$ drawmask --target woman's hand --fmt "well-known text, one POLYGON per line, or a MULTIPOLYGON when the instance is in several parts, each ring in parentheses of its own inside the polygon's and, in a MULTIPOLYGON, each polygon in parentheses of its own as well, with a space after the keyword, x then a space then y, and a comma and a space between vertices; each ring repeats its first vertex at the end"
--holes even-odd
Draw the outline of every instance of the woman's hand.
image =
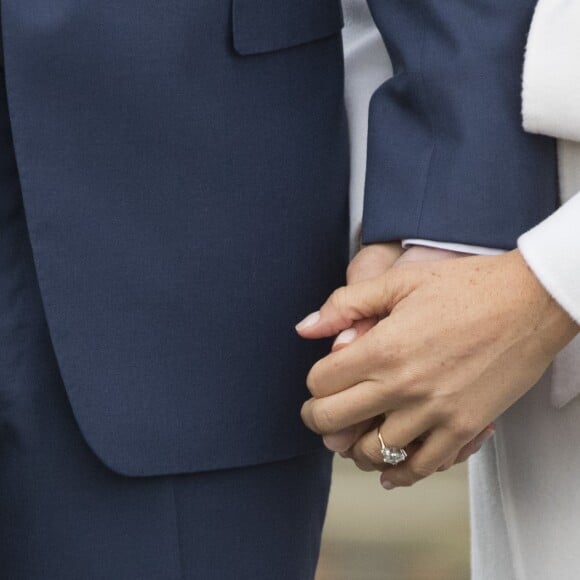
MULTIPOLYGON (((404 252, 399 243, 386 243, 366 246, 360 250, 351 262, 347 271, 347 284, 352 285, 381 275, 393 267, 397 267, 412 262, 427 262, 465 257, 466 254, 445 250, 419 246, 414 246, 404 252)), ((376 417, 324 437, 325 444, 329 449, 340 453, 343 457, 353 459, 358 467, 364 471, 371 471, 376 468, 360 457, 359 446, 354 444, 365 434, 373 430, 374 426, 381 423, 384 417, 376 417)), ((496 425, 490 424, 486 429, 461 449, 442 466, 439 471, 447 470, 455 464, 463 462, 479 450, 485 441, 494 435, 496 425)), ((340 333, 333 346, 333 353, 344 348, 365 334, 380 321, 378 317, 355 321, 352 327, 340 333)))
POLYGON ((387 445, 405 447, 419 440, 420 444, 405 463, 385 469, 379 450, 376 429, 362 436, 350 452, 358 463, 383 471, 382 480, 386 488, 411 484, 433 473, 453 461, 464 447, 537 382, 554 357, 579 331, 578 326, 546 292, 526 265, 518 251, 497 257, 472 257, 428 263, 405 264, 373 279, 337 290, 316 314, 296 328, 305 339, 336 335, 361 320, 381 319, 377 324, 348 347, 332 353, 313 367, 307 381, 314 398, 303 406, 303 419, 310 429, 327 436, 386 413, 387 419, 380 430, 387 445))

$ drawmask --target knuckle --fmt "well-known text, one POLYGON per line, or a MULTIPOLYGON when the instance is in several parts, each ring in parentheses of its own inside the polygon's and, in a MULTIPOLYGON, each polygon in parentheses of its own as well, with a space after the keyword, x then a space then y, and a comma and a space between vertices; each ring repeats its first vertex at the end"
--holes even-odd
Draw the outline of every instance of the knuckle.
POLYGON ((313 426, 318 433, 330 433, 334 431, 335 418, 334 413, 330 407, 326 405, 313 405, 311 416, 313 426))
POLYGON ((321 309, 322 313, 330 312, 332 318, 338 319, 335 322, 336 326, 335 331, 339 331, 344 329, 345 325, 350 324, 359 318, 358 311, 353 305, 351 298, 353 295, 352 287, 344 286, 335 290, 329 297, 326 303, 321 309))
POLYGON ((452 435, 455 440, 463 443, 470 441, 476 436, 478 431, 472 420, 467 418, 459 417, 450 422, 450 430, 452 435))
POLYGON ((453 413, 445 402, 437 399, 431 399, 431 403, 428 409, 430 416, 439 424, 453 424, 455 420, 453 413))
POLYGON ((390 340, 389 342, 383 341, 381 345, 383 359, 392 367, 400 369, 405 364, 406 360, 404 351, 404 347, 399 340, 390 340))
POLYGON ((381 383, 380 400, 381 405, 386 408, 392 408, 393 403, 407 401, 408 399, 408 394, 403 384, 395 380, 387 384, 381 383))
POLYGON ((395 354, 398 349, 397 344, 393 344, 392 338, 385 334, 380 326, 375 326, 367 334, 368 338, 365 346, 369 361, 375 365, 392 367, 396 364, 395 354))
POLYGON ((352 260, 349 264, 346 271, 346 276, 347 280, 351 281, 355 281, 359 276, 360 270, 361 272, 361 268, 360 266, 356 260, 352 260))
POLYGON ((312 368, 309 373, 306 380, 306 384, 308 389, 312 396, 316 398, 321 396, 322 394, 320 375, 321 375, 320 370, 319 363, 316 363, 312 368))
POLYGON ((367 334, 367 339, 365 347, 366 349, 366 355, 368 359, 373 365, 382 364, 385 359, 385 351, 379 333, 373 328, 367 334))
POLYGON ((349 292, 348 287, 343 286, 333 291, 328 300, 329 305, 335 309, 339 311, 343 311, 348 302, 347 297, 349 292))
POLYGON ((416 367, 408 365, 401 368, 397 371, 395 383, 397 391, 400 396, 404 395, 406 399, 414 400, 422 396, 423 390, 423 378, 416 367))
POLYGON ((374 380, 372 381, 377 399, 377 409, 390 409, 395 401, 399 399, 397 389, 399 388, 393 384, 384 382, 384 380, 374 380))
MULTIPOLYGON (((425 415, 424 415, 431 425, 435 425, 443 427, 452 424, 454 421, 454 417, 448 408, 436 401, 431 400, 427 397, 425 401, 425 405, 423 410, 425 415)), ((418 395, 418 399, 423 403, 422 397, 418 395)))
POLYGON ((403 359, 403 351, 404 347, 402 343, 402 337, 389 329, 382 328, 380 325, 376 329, 376 334, 375 341, 384 360, 388 361, 391 364, 397 363, 403 359))
POLYGON ((377 445, 373 445, 370 441, 366 441, 362 447, 362 454, 365 459, 370 463, 374 465, 382 465, 382 457, 380 453, 380 450, 377 445))

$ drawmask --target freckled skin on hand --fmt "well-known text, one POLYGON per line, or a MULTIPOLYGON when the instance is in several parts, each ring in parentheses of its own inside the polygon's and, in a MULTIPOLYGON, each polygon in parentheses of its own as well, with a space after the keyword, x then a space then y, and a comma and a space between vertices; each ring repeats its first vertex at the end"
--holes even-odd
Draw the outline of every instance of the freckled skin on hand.
POLYGON ((347 452, 362 469, 384 471, 385 467, 376 456, 376 434, 369 431, 377 417, 387 417, 381 427, 382 437, 393 445, 403 447, 419 440, 423 441, 402 465, 388 469, 388 482, 394 486, 409 485, 442 468, 462 460, 478 449, 492 422, 535 384, 558 352, 579 332, 579 327, 550 297, 528 268, 519 252, 515 251, 504 255, 406 263, 404 268, 393 268, 386 274, 353 286, 344 300, 335 302, 323 310, 320 325, 302 335, 311 339, 326 336, 319 328, 337 328, 337 322, 346 318, 339 310, 344 307, 347 312, 364 311, 365 316, 379 319, 390 313, 372 332, 358 337, 352 345, 332 354, 332 364, 316 364, 316 384, 332 385, 323 398, 309 401, 305 421, 310 427, 310 417, 324 418, 324 434, 336 434, 349 427, 356 435, 347 452), (384 357, 376 347, 377 342, 385 346, 384 357))

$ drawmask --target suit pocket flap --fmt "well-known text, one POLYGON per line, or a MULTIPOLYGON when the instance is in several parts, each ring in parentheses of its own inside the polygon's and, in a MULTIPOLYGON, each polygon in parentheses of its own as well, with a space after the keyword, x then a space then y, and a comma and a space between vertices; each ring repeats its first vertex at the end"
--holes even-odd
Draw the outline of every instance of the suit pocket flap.
POLYGON ((318 40, 338 33, 343 28, 343 18, 340 0, 233 0, 233 40, 235 50, 242 55, 248 55, 274 51, 318 40))

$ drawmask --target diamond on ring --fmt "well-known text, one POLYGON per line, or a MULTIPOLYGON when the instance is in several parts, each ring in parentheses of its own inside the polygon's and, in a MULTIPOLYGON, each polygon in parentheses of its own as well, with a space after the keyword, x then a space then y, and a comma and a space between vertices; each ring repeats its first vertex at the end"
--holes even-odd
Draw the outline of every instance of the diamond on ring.
POLYGON ((378 431, 378 437, 381 447, 380 451, 383 458, 383 463, 395 466, 403 462, 407 459, 407 453, 404 448, 395 447, 386 445, 379 430, 378 431))

